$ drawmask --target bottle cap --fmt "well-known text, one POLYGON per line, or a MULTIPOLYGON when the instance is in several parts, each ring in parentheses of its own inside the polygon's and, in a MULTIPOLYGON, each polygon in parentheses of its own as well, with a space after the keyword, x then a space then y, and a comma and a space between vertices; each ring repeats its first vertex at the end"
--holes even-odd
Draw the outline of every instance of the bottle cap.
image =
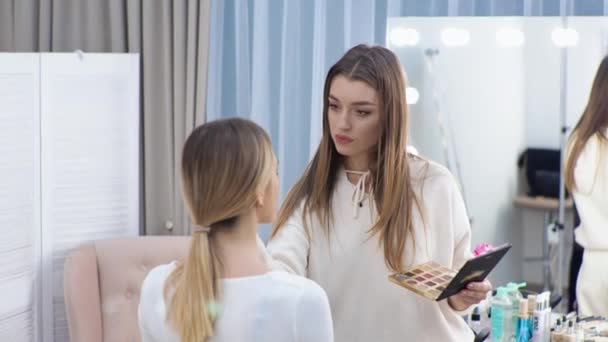
POLYGON ((479 308, 477 307, 475 307, 471 315, 471 320, 474 321, 480 321, 480 315, 479 308))
POLYGON ((537 309, 537 296, 535 295, 528 295, 527 299, 528 301, 528 306, 529 312, 534 310, 537 309))
POLYGON ((519 306, 519 317, 525 318, 528 317, 528 300, 526 299, 520 299, 519 306))

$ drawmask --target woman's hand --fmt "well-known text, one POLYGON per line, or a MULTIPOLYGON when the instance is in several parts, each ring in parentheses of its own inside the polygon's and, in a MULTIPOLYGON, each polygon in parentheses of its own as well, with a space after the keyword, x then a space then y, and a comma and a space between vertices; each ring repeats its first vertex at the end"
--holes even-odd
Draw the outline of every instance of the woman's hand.
POLYGON ((459 293, 448 298, 448 303, 453 309, 457 311, 461 311, 465 310, 471 306, 479 303, 487 297, 487 293, 492 290, 492 285, 487 279, 482 282, 473 282, 468 284, 466 288, 460 291, 459 293))

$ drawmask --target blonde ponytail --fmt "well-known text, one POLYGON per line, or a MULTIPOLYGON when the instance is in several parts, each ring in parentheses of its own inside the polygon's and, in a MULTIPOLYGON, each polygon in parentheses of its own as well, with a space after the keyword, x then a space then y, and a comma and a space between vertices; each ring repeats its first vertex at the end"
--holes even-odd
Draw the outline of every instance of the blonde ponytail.
POLYGON ((167 319, 180 336, 182 342, 199 341, 205 341, 214 335, 213 327, 217 314, 217 305, 221 296, 219 283, 220 279, 220 264, 210 237, 208 233, 198 232, 193 235, 187 260, 179 264, 169 277, 164 290, 164 297, 170 300, 167 313, 167 319))

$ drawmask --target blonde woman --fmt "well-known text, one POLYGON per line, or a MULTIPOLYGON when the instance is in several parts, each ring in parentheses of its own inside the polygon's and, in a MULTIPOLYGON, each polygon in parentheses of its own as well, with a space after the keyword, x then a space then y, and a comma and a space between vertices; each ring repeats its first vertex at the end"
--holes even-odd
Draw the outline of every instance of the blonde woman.
POLYGON ((326 295, 320 287, 310 280, 278 271, 270 271, 259 250, 256 224, 272 221, 276 209, 278 188, 277 163, 268 137, 264 130, 252 122, 241 119, 226 119, 205 124, 195 129, 184 144, 182 160, 182 192, 194 226, 192 239, 187 259, 154 268, 147 276, 142 287, 139 310, 139 323, 143 341, 183 342, 198 341, 264 341, 268 342, 303 341, 327 342, 333 340, 332 324, 326 295))
POLYGON ((471 255, 469 222, 458 187, 449 172, 439 165, 407 153, 407 111, 404 74, 397 58, 390 50, 377 46, 360 45, 351 49, 329 70, 325 83, 323 103, 323 135, 317 151, 304 174, 289 192, 280 210, 268 247, 276 266, 314 280, 324 288, 328 295, 333 316, 336 341, 473 341, 473 334, 459 314, 484 299, 491 286, 488 281, 470 284, 468 289, 444 301, 433 302, 388 281, 388 275, 416 264, 432 260, 454 269, 459 268, 471 255))
POLYGON ((575 230, 576 241, 584 248, 583 260, 577 281, 576 296, 579 313, 585 315, 595 315, 608 316, 608 57, 604 57, 598 69, 592 87, 588 102, 581 118, 573 130, 569 143, 567 162, 565 168, 566 187, 572 192, 580 217, 581 223, 575 230))

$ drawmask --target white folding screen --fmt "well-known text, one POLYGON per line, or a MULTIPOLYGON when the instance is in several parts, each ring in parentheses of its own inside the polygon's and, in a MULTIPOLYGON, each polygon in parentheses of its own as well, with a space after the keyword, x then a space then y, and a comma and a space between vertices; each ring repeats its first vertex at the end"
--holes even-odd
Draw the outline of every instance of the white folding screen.
MULTIPOLYGON (((27 104, 5 112, 5 106, 0 99, 0 117, 11 115, 21 117, 3 130, 3 119, 0 123, 0 141, 14 145, 17 137, 25 141, 28 137, 22 134, 26 115, 22 108, 35 107, 31 112, 29 145, 25 143, 5 160, 3 152, 1 158, 0 174, 19 179, 23 185, 13 182, 14 192, 30 200, 28 209, 11 215, 20 219, 16 222, 5 221, 5 208, 12 208, 0 201, 0 252, 15 250, 15 238, 11 236, 10 225, 16 226, 15 230, 25 236, 22 226, 30 224, 30 234, 28 242, 34 256, 29 259, 37 279, 26 283, 32 295, 22 300, 29 315, 19 319, 29 318, 30 325, 18 331, 30 334, 14 335, 12 331, 0 332, 0 340, 21 341, 49 341, 60 342, 69 340, 63 301, 63 264, 66 254, 73 248, 87 241, 121 236, 138 235, 140 227, 139 216, 140 169, 139 164, 139 55, 132 54, 26 54, 34 63, 33 89, 27 90, 27 104), (22 161, 21 172, 17 172, 15 161, 22 161)), ((0 289, 4 286, 4 271, 14 268, 15 260, 1 258, 0 263, 0 289)), ((3 312, 17 309, 0 304, 0 329, 11 320, 18 319, 3 312)), ((6 61, 16 55, 0 54, 0 65, 7 65, 6 61)), ((23 264, 26 257, 18 255, 12 258, 23 264)), ((0 87, 16 87, 0 79, 0 87)), ((2 296, 18 293, 9 289, 2 296)), ((3 191, 0 200, 4 200, 3 191)))
POLYGON ((39 61, 39 57, 34 54, 0 54, 0 292, 0 341, 28 341, 37 340, 38 301, 40 278, 40 153, 40 130, 39 61))

